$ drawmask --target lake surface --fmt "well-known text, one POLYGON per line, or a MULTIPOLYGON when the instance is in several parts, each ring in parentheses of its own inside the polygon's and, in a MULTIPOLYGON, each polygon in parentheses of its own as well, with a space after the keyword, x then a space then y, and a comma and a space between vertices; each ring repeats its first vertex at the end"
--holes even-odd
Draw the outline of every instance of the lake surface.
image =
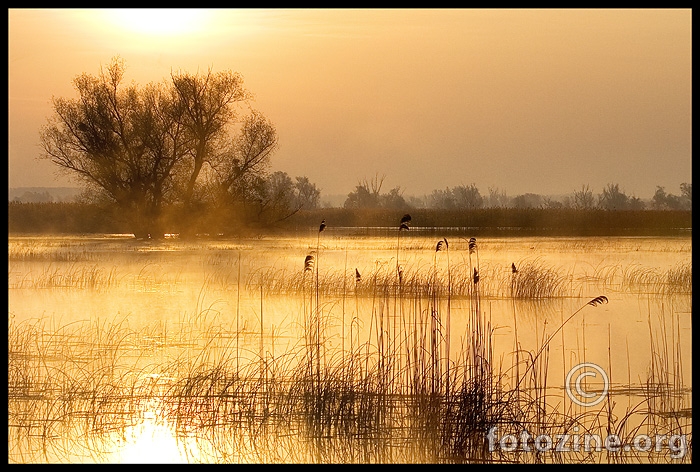
POLYGON ((403 232, 377 237, 330 229, 295 237, 194 241, 138 241, 120 234, 91 237, 10 237, 8 243, 10 434, 9 462, 579 462, 689 462, 692 442, 692 237, 488 238, 437 238, 403 232), (623 444, 619 449, 560 451, 548 446, 546 436, 579 431, 592 434, 617 432, 623 444), (435 444, 425 444, 415 430, 441 432, 435 444), (414 423, 433 407, 441 424, 414 423), (484 410, 472 410, 459 403, 486 397, 484 410), (598 367, 598 374, 573 372, 581 365, 598 367), (383 402, 366 408, 366 398, 379 398, 383 402), (531 434, 540 441, 512 443, 531 434), (433 398, 437 406, 414 406, 433 398))

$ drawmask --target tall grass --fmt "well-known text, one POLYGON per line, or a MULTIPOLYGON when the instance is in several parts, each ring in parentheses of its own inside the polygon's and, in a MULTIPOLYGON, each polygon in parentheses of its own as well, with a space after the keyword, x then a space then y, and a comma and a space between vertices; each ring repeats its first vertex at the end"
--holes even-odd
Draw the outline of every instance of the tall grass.
MULTIPOLYGON (((519 462, 604 461, 621 462, 640 459, 624 455, 604 459, 594 451, 573 453, 561 458, 553 451, 487 449, 484 434, 496 427, 500 435, 519 434, 524 427, 533 434, 562 434, 573 431, 593 433, 609 429, 630 442, 634 434, 650 429, 668 434, 688 434, 688 417, 670 416, 659 408, 659 386, 667 381, 658 363, 664 352, 654 343, 655 357, 645 402, 627 411, 623 419, 607 418, 602 424, 580 415, 568 416, 546 401, 544 380, 546 364, 538 362, 559 330, 553 331, 538 350, 526 353, 530 360, 517 388, 507 387, 507 372, 495 370, 488 344, 493 332, 487 323, 480 328, 486 333, 467 333, 463 339, 464 353, 452 367, 448 389, 447 372, 436 377, 428 335, 410 347, 411 354, 422 361, 414 368, 406 363, 393 371, 382 364, 379 345, 358 346, 344 355, 332 354, 319 371, 309 370, 303 345, 273 356, 253 348, 245 365, 238 365, 233 336, 221 342, 221 330, 203 332, 188 356, 182 356, 173 332, 133 331, 122 323, 81 323, 52 327, 45 319, 27 323, 10 323, 8 357, 9 462, 103 461, 119 448, 117 439, 124 430, 154 414, 172 426, 182 446, 197 444, 197 453, 190 459, 199 462, 386 463, 394 462, 441 463, 519 462), (160 357, 144 357, 135 347, 159 338, 160 357), (219 355, 211 355, 212 340, 218 340, 219 355), (634 418, 635 414, 647 418, 640 425, 634 418)), ((647 457, 653 461, 672 462, 663 452, 647 457)), ((600 297, 583 306, 596 306, 600 297)))
POLYGON ((106 290, 118 286, 120 281, 115 267, 109 270, 93 265, 72 264, 65 269, 55 266, 46 266, 41 273, 35 276, 31 274, 25 274, 20 278, 8 273, 9 288, 20 289, 50 289, 54 288, 75 289, 106 290))
POLYGON ((201 292, 194 310, 173 327, 163 323, 134 330, 123 320, 56 325, 50 318, 19 322, 8 318, 8 462, 108 462, 116 459, 126 431, 152 417, 172 427, 183 456, 193 462, 254 463, 406 463, 691 462, 691 452, 679 459, 668 456, 668 450, 606 455, 606 451, 539 451, 530 442, 517 448, 488 448, 487 432, 497 430, 500 437, 520 437, 524 429, 537 435, 616 433, 628 446, 640 432, 692 436, 692 419, 679 396, 686 384, 681 375, 679 314, 662 309, 655 320, 649 307, 650 361, 648 378, 640 388, 642 400, 619 416, 614 415, 614 390, 602 408, 579 411, 562 408, 563 394, 553 393, 549 375, 550 347, 570 321, 608 301, 604 295, 585 301, 577 310, 562 316, 560 324, 547 331, 544 325, 533 350, 522 349, 515 334, 515 364, 506 367, 494 357, 495 331, 483 292, 491 279, 492 294, 502 293, 503 280, 509 280, 512 300, 562 295, 564 276, 537 262, 518 261, 517 270, 483 267, 476 238, 450 243, 443 237, 434 248, 432 265, 403 268, 401 263, 400 229, 396 242, 396 267, 355 270, 354 283, 347 283, 347 269, 336 275, 319 267, 320 229, 315 248, 294 273, 284 273, 284 278, 302 297, 300 338, 283 351, 275 350, 275 328, 263 323, 266 305, 280 271, 253 270, 242 288, 240 251, 238 255, 238 300, 243 289, 259 296, 260 331, 254 332, 241 328, 239 301, 230 328, 213 304, 207 306, 201 292), (349 347, 332 348, 329 333, 334 320, 322 297, 337 290, 344 294, 354 286, 355 312, 350 323, 349 347), (456 292, 467 300, 467 322, 463 333, 453 332, 451 303, 456 292), (450 251, 463 250, 465 256, 458 269, 450 262, 450 251), (360 319, 370 321, 369 329, 359 330, 360 319))
MULTIPOLYGON (((421 295, 430 292, 434 289, 449 295, 451 299, 469 299, 474 296, 473 269, 468 260, 455 262, 450 261, 448 270, 446 261, 444 270, 435 270, 435 265, 404 263, 398 268, 380 263, 367 267, 357 268, 362 275, 361 280, 356 283, 356 277, 346 271, 331 268, 324 270, 320 268, 318 287, 320 294, 326 296, 340 296, 351 287, 359 297, 371 297, 374 290, 395 290, 400 273, 402 292, 405 296, 421 295)), ((542 262, 523 262, 522 275, 515 277, 515 285, 509 268, 482 264, 479 271, 480 295, 482 299, 486 298, 499 299, 515 294, 517 299, 537 299, 556 298, 566 296, 579 296, 580 290, 578 286, 572 286, 570 276, 542 262)), ((248 277, 247 288, 254 287, 262 277, 270 293, 282 295, 297 295, 302 293, 304 289, 303 284, 296 271, 284 267, 280 268, 271 266, 258 269, 248 277)))
POLYGON ((627 292, 638 293, 668 295, 692 293, 692 262, 681 262, 668 269, 664 270, 652 267, 644 267, 638 264, 624 266, 620 264, 614 265, 606 265, 596 268, 591 278, 608 287, 627 292))
POLYGON ((517 264, 517 270, 512 273, 510 294, 513 299, 538 299, 556 297, 561 297, 566 293, 567 285, 566 286, 567 279, 558 272, 555 268, 548 266, 538 258, 534 260, 522 261, 517 264))
MULTIPOLYGON (((297 349, 271 358, 264 363, 253 360, 240 368, 230 354, 211 358, 204 343, 198 355, 187 357, 175 356, 156 364, 129 355, 135 342, 148 339, 145 332, 133 332, 120 325, 73 325, 54 328, 38 323, 9 326, 9 390, 10 462, 59 462, 70 460, 100 461, 118 446, 113 436, 147 415, 157 414, 173 426, 184 444, 193 439, 202 449, 192 460, 204 462, 261 462, 330 463, 558 461, 551 455, 485 449, 484 433, 496 426, 503 435, 517 430, 517 425, 527 425, 531 431, 557 433, 585 428, 583 418, 562 416, 542 401, 543 386, 519 390, 520 402, 514 401, 516 391, 505 387, 502 373, 492 371, 486 357, 478 370, 459 361, 453 371, 449 392, 436 386, 431 362, 424 362, 413 373, 411 386, 390 382, 379 358, 366 359, 361 345, 345 356, 332 356, 319 372, 310 372, 297 349), (357 365, 370 366, 358 373, 357 365)), ((635 412, 644 411, 658 431, 687 431, 681 422, 671 429, 658 429, 665 419, 642 405, 635 412)), ((632 424, 630 411, 622 424, 609 424, 621 433, 632 424)), ((601 460, 592 453, 580 460, 601 460)), ((537 360, 546 344, 530 357, 537 360)), ((525 373, 535 379, 534 370, 525 373)))

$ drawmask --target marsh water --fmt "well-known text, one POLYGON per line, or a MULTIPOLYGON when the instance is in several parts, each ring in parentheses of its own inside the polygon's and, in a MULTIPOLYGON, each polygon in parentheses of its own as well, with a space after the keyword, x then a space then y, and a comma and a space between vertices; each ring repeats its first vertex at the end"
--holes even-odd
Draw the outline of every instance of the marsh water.
POLYGON ((692 237, 481 237, 451 233, 444 237, 412 231, 362 232, 330 228, 301 235, 243 239, 135 240, 129 235, 8 237, 9 462, 334 462, 689 462, 692 456, 692 237), (549 436, 580 432, 618 437, 619 448, 558 450, 546 441, 549 436), (598 373, 573 374, 581 366, 598 367, 598 373), (537 440, 519 443, 524 431, 537 440))

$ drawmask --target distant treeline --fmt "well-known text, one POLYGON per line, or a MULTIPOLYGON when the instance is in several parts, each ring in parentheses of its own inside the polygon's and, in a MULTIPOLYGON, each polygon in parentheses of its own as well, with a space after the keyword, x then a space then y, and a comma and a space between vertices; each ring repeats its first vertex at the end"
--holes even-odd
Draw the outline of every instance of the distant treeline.
POLYGON ((490 187, 486 196, 482 196, 481 192, 475 184, 435 189, 431 194, 420 197, 409 197, 405 199, 400 188, 396 187, 385 193, 381 193, 384 177, 378 176, 371 180, 365 179, 359 182, 354 191, 349 194, 343 206, 345 208, 423 208, 449 210, 466 209, 470 210, 486 208, 509 208, 528 209, 532 208, 590 210, 594 209, 611 210, 692 210, 692 183, 680 183, 680 195, 666 192, 664 187, 658 186, 653 196, 646 202, 638 197, 627 195, 617 183, 611 183, 602 189, 601 193, 596 195, 588 185, 583 185, 580 189, 556 199, 545 195, 529 193, 508 197, 505 191, 490 187))
MULTIPOLYGON (((415 208, 410 210, 412 233, 419 234, 432 231, 442 234, 451 233, 465 233, 471 236, 486 235, 546 235, 569 236, 640 235, 658 236, 688 234, 692 231, 692 210, 618 210, 555 208, 502 208, 458 209, 452 210, 415 208)), ((273 224, 253 221, 244 222, 231 215, 209 216, 198 221, 196 231, 200 236, 221 237, 273 234, 280 232, 293 232, 299 234, 317 231, 323 219, 330 231, 347 229, 357 234, 378 234, 396 231, 404 211, 380 208, 372 209, 326 208, 300 211, 286 219, 273 224)), ((121 221, 118 214, 96 204, 74 203, 9 203, 8 216, 8 233, 62 233, 67 234, 102 233, 131 233, 129 224, 121 221)), ((166 227, 166 233, 192 233, 192 224, 174 220, 166 227)))
MULTIPOLYGON (((242 76, 234 71, 178 72, 158 84, 139 85, 123 81, 127 64, 117 55, 97 75, 81 74, 72 82, 79 97, 53 99, 53 114, 39 135, 42 151, 39 157, 51 161, 61 171, 78 179, 86 188, 77 205, 41 206, 53 197, 45 192, 30 192, 17 197, 37 206, 11 206, 10 232, 110 232, 131 233, 140 238, 158 238, 174 232, 188 238, 201 234, 237 234, 303 227, 305 210, 318 219, 320 189, 304 175, 293 178, 283 171, 270 172, 271 157, 279 147, 276 126, 250 103, 254 95, 245 88, 242 76)), ((422 198, 404 197, 400 186, 383 193, 384 176, 362 179, 347 196, 333 223, 338 226, 391 226, 391 211, 424 215, 415 224, 424 227, 465 227, 497 232, 532 231, 555 233, 667 232, 679 227, 689 227, 692 208, 692 184, 680 183, 680 196, 658 187, 648 204, 639 197, 627 194, 617 183, 609 183, 598 195, 586 184, 559 200, 530 192, 510 198, 499 188, 489 188, 486 196, 474 184, 438 189, 422 198), (688 215, 688 222, 674 220, 673 215, 688 215), (645 209, 665 212, 639 214, 634 212, 645 209)))

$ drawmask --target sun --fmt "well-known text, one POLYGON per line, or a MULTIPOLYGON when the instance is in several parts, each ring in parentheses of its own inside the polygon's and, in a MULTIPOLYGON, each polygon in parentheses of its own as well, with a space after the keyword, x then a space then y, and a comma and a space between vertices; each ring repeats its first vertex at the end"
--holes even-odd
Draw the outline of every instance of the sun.
POLYGON ((135 34, 155 36, 176 36, 196 33, 204 28, 210 12, 202 9, 193 9, 145 8, 143 9, 115 9, 103 10, 104 15, 116 26, 135 34))

